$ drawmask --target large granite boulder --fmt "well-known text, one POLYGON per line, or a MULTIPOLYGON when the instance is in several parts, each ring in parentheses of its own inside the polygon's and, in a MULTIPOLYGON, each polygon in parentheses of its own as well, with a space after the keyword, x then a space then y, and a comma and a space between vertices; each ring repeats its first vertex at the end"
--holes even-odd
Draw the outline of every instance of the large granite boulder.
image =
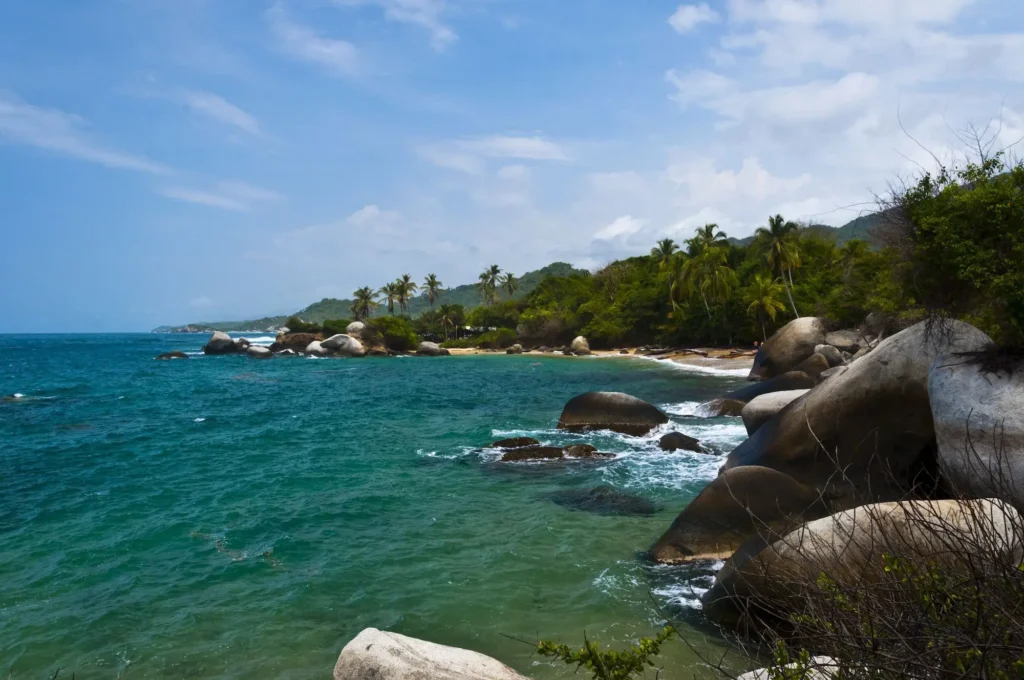
POLYGON ((647 434, 658 426, 668 422, 668 417, 658 408, 642 400, 627 394, 616 392, 589 392, 574 397, 564 406, 557 428, 574 432, 583 432, 597 430, 609 430, 636 436, 641 436, 647 434))
POLYGON ((515 355, 519 354, 523 354, 524 350, 522 344, 516 343, 506 349, 506 354, 515 355))
POLYGON ((773 536, 805 521, 827 515, 831 510, 814 490, 775 470, 753 466, 726 470, 710 483, 680 514, 650 550, 653 560, 662 563, 674 563, 700 559, 721 559, 729 556, 742 544, 752 537, 760 535, 773 536))
POLYGON ((366 355, 366 350, 362 343, 357 339, 346 334, 337 334, 321 342, 321 347, 336 355, 351 357, 362 357, 366 355))
POLYGON ((445 646, 373 628, 366 628, 344 647, 335 666, 333 680, 529 680, 497 660, 469 650, 445 646))
POLYGON ((812 355, 816 346, 825 343, 826 332, 824 324, 821 319, 814 317, 801 317, 788 323, 780 329, 761 346, 755 357, 753 366, 748 377, 752 380, 765 380, 793 370, 802 362, 812 355))
POLYGON ((782 471, 801 482, 821 488, 842 489, 849 493, 860 492, 867 500, 894 500, 927 480, 929 454, 934 459, 934 431, 927 387, 929 368, 936 357, 954 351, 973 351, 987 346, 990 340, 984 333, 964 322, 951 322, 947 333, 932 333, 924 322, 888 338, 869 354, 850 365, 845 372, 832 376, 768 421, 728 455, 726 469, 752 464, 782 471))
POLYGON ((443 349, 437 344, 432 342, 424 341, 419 344, 417 350, 417 354, 423 356, 443 356, 443 349))
POLYGON ((697 439, 678 432, 671 432, 662 436, 659 441, 659 449, 666 451, 673 452, 678 450, 682 450, 703 453, 705 452, 697 439))
POLYGON ((700 413, 706 417, 740 417, 743 409, 748 402, 735 399, 725 398, 711 401, 701 405, 700 409, 700 413))
POLYGON ((958 491, 970 496, 997 497, 1024 506, 1024 362, 998 370, 985 370, 975 356, 940 356, 932 366, 928 381, 928 392, 938 445, 939 464, 945 480, 958 491))
POLYGON ((829 360, 823 355, 816 352, 796 366, 790 373, 797 373, 801 372, 809 376, 816 381, 820 378, 821 373, 831 368, 829 360))
POLYGON ((591 354, 591 350, 588 342, 586 338, 582 336, 577 336, 572 342, 570 348, 572 353, 578 356, 586 356, 591 354))
POLYGON ((811 389, 796 389, 765 394, 755 398, 746 405, 741 412, 741 416, 748 434, 751 435, 778 413, 791 403, 809 392, 811 389))
POLYGON ((825 344, 815 346, 815 355, 822 355, 828 362, 828 368, 844 365, 845 361, 841 351, 837 348, 831 345, 825 344))
POLYGON ((1007 564, 1019 565, 1022 555, 1020 515, 1008 504, 992 500, 940 500, 891 502, 861 506, 812 521, 761 547, 755 541, 744 547, 717 575, 715 584, 703 597, 703 612, 715 622, 751 630, 784 622, 798 610, 802 597, 822 597, 820 582, 822 573, 838 587, 867 588, 884 580, 886 571, 885 554, 929 566, 957 568, 976 560, 981 546, 987 558, 1005 559, 1007 564))
POLYGON ((836 348, 842 352, 847 352, 854 353, 862 347, 868 343, 859 330, 841 330, 832 332, 826 334, 825 339, 825 344, 836 348))
POLYGON ((219 331, 214 331, 207 343, 203 346, 202 350, 205 354, 212 355, 233 354, 237 352, 238 348, 234 340, 226 333, 219 331))
POLYGON ((321 341, 311 341, 304 350, 305 354, 316 357, 325 357, 329 355, 330 351, 323 347, 321 341))
POLYGON ((789 391, 801 389, 806 390, 814 387, 818 381, 813 377, 802 371, 792 371, 769 379, 746 385, 726 394, 722 399, 748 403, 761 396, 778 392, 789 391))
POLYGON ((346 328, 346 334, 355 337, 359 338, 366 329, 366 324, 360 321, 352 321, 346 328))
POLYGON ((278 352, 288 349, 298 352, 305 351, 311 342, 319 340, 320 336, 316 334, 308 333, 292 333, 288 334, 279 334, 274 342, 270 347, 271 351, 278 352))
POLYGON ((268 347, 257 345, 251 345, 246 348, 245 353, 248 357, 258 359, 268 359, 274 356, 273 352, 268 347))

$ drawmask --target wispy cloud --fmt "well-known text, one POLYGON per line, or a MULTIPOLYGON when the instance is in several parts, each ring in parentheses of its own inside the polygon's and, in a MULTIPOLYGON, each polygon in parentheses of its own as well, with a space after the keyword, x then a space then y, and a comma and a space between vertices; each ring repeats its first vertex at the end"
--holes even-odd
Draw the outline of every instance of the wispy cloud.
POLYGON ((285 51, 295 57, 321 66, 338 75, 353 76, 359 71, 359 54, 357 48, 349 41, 322 37, 310 28, 293 22, 287 15, 281 3, 276 3, 267 12, 267 18, 274 33, 285 51))
POLYGON ((193 187, 177 186, 169 186, 158 188, 156 192, 167 198, 195 204, 227 210, 242 212, 250 211, 256 203, 275 201, 284 199, 279 193, 240 182, 227 181, 218 183, 213 189, 198 189, 193 187))
POLYGON ((143 157, 115 150, 89 138, 84 129, 86 124, 80 117, 55 109, 38 107, 27 103, 11 93, 0 91, 0 141, 31 146, 110 167, 157 174, 168 174, 170 169, 143 157))
POLYGON ((720 17, 718 13, 711 9, 707 3, 703 3, 696 5, 680 5, 672 16, 668 20, 673 29, 679 33, 686 33, 691 31, 699 25, 703 23, 709 23, 718 21, 720 17))
POLYGON ((236 128, 254 136, 260 137, 264 135, 262 128, 258 120, 250 114, 216 94, 202 91, 185 90, 181 92, 181 99, 192 111, 210 118, 216 121, 236 128))
POLYGON ((458 39, 453 29, 441 21, 441 16, 446 8, 446 0, 333 0, 336 5, 346 7, 373 5, 382 7, 386 20, 417 25, 427 30, 430 34, 431 45, 438 51, 442 51, 458 39))
POLYGON ((644 227, 645 221, 641 219, 636 218, 631 215, 626 215, 618 218, 594 234, 594 238, 600 240, 609 240, 621 237, 627 237, 637 232, 644 227))
POLYGON ((419 154, 434 165, 476 175, 481 174, 484 170, 484 158, 547 161, 567 161, 569 157, 565 149, 558 143, 539 137, 529 137, 496 135, 478 138, 446 141, 418 148, 419 154))

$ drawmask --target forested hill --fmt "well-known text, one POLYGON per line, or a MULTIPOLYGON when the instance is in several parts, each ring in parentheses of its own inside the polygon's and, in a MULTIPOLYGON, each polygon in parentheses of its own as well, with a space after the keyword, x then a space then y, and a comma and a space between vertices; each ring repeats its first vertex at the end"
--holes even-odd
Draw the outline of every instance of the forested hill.
MULTIPOLYGON (((834 227, 826 225, 813 224, 806 227, 801 231, 807 235, 814 235, 834 242, 837 246, 841 246, 847 242, 856 239, 867 241, 874 247, 878 247, 870 231, 881 221, 882 213, 871 213, 859 217, 840 227, 834 227)), ((738 247, 747 247, 754 241, 754 235, 739 239, 729 238, 729 242, 738 247)))
MULTIPOLYGON (((154 332, 169 332, 187 329, 201 331, 209 330, 238 331, 265 330, 283 325, 290 314, 250 320, 204 322, 192 323, 182 327, 161 327, 154 332)), ((295 313, 303 320, 312 323, 322 323, 326 320, 351 318, 351 299, 326 298, 295 313)), ((511 299, 522 298, 534 290, 542 280, 550 276, 564 276, 581 271, 564 262, 556 262, 538 270, 527 273, 518 278, 519 286, 511 299)), ((462 285, 444 290, 435 304, 459 304, 469 309, 481 304, 480 296, 476 283, 462 285)), ((414 317, 430 309, 426 295, 420 295, 410 300, 409 315, 414 317)), ((499 291, 502 300, 510 299, 506 292, 499 291)), ((384 308, 378 308, 378 314, 385 312, 384 308)))

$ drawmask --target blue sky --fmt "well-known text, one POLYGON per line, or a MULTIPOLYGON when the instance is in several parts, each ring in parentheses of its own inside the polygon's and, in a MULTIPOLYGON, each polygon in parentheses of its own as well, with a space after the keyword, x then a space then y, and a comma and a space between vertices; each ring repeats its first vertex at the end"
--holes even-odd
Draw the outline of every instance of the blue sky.
POLYGON ((772 213, 839 225, 867 210, 889 181, 959 153, 958 135, 972 122, 1004 147, 1024 137, 1024 8, 1018 0, 725 0, 683 4, 656 0, 53 0, 0 4, 0 332, 146 330, 159 324, 280 314, 409 272, 418 279, 433 271, 448 285, 470 282, 492 262, 519 274, 560 259, 593 269, 618 257, 646 252, 659 237, 685 238, 700 224, 717 221, 730 235, 747 236, 772 213))

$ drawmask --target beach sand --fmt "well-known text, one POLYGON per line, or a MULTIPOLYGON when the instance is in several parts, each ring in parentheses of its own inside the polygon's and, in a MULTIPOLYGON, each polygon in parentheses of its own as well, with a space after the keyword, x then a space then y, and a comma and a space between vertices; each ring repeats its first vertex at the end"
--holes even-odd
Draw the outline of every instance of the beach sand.
MULTIPOLYGON (((644 356, 636 354, 637 348, 628 348, 628 354, 622 354, 620 350, 595 350, 591 356, 606 358, 642 358, 650 360, 664 360, 696 367, 737 369, 750 368, 753 363, 754 351, 733 350, 712 348, 691 348, 655 355, 644 356)), ((505 350, 491 350, 476 348, 449 349, 452 356, 486 355, 505 355, 505 350)), ((528 356, 552 356, 570 359, 584 359, 588 357, 566 357, 560 353, 532 351, 522 353, 528 356)))

